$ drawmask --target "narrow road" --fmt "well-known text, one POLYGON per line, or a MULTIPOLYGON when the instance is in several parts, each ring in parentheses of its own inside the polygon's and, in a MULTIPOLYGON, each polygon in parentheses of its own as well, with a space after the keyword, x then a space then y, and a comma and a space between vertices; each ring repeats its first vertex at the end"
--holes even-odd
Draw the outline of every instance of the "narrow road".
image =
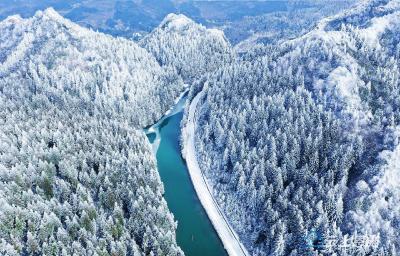
POLYGON ((240 241, 238 236, 231 226, 221 210, 212 194, 211 190, 199 166, 196 155, 195 146, 195 134, 196 126, 195 117, 197 105, 203 94, 203 92, 199 92, 190 103, 187 123, 183 130, 182 134, 184 141, 184 155, 192 182, 200 201, 219 236, 226 250, 230 256, 249 256, 249 254, 240 241))

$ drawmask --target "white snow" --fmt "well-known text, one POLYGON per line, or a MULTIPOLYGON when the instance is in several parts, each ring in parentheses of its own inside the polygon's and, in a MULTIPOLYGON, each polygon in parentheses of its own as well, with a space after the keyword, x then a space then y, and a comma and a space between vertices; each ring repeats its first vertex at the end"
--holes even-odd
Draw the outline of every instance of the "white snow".
POLYGON ((225 35, 223 31, 218 29, 212 28, 211 29, 207 29, 208 32, 213 35, 217 37, 225 38, 225 35))
POLYGON ((155 133, 156 137, 152 144, 152 148, 154 155, 156 155, 161 139, 159 131, 159 127, 164 120, 169 117, 176 114, 183 110, 185 101, 185 95, 188 91, 189 89, 187 84, 185 84, 185 89, 175 101, 173 106, 168 110, 165 112, 161 119, 160 119, 153 125, 149 128, 144 131, 146 134, 155 133))
POLYGON ((386 160, 387 164, 384 169, 385 170, 383 175, 379 180, 379 190, 381 194, 384 194, 384 191, 400 191, 400 145, 398 145, 395 149, 394 151, 385 151, 381 153, 381 157, 386 160))
POLYGON ((350 115, 355 123, 362 124, 367 123, 366 121, 370 118, 369 113, 363 107, 362 101, 359 94, 358 89, 361 85, 362 81, 358 77, 356 69, 357 64, 352 62, 349 58, 344 58, 345 61, 350 70, 344 66, 340 66, 331 71, 327 79, 327 87, 328 91, 337 95, 339 99, 345 103, 346 109, 345 111, 350 115))
POLYGON ((195 117, 197 105, 203 94, 203 92, 198 93, 189 106, 189 110, 187 123, 182 132, 184 142, 183 155, 186 160, 187 165, 190 176, 196 192, 199 198, 201 203, 219 236, 222 241, 225 248, 230 256, 250 255, 240 241, 238 236, 231 226, 218 205, 212 194, 211 189, 198 164, 195 149, 195 117))
POLYGON ((47 8, 43 13, 44 15, 56 20, 60 20, 59 19, 63 20, 64 18, 57 12, 52 8, 50 7, 51 8, 47 8))
MULTIPOLYGON (((386 162, 386 163, 380 170, 378 175, 370 181, 372 193, 366 198, 370 205, 371 205, 366 212, 359 210, 357 212, 354 216, 358 227, 362 227, 362 232, 370 234, 380 234, 383 232, 388 238, 396 239, 400 233, 395 227, 395 220, 400 218, 400 145, 397 145, 393 151, 386 150, 380 153, 380 158, 386 162)), ((368 192, 370 189, 364 181, 360 181, 357 186, 368 192)))
POLYGON ((6 19, 5 18, 3 22, 5 23, 9 22, 14 24, 19 23, 23 21, 22 17, 18 14, 10 16, 9 15, 6 19))
POLYGON ((62 23, 69 22, 69 21, 62 16, 56 11, 51 7, 48 8, 44 10, 43 11, 39 10, 35 13, 34 18, 38 19, 42 19, 46 21, 50 20, 62 23))
POLYGON ((2 63, 0 63, 0 75, 4 74, 10 71, 9 70, 9 69, 16 65, 25 56, 28 50, 34 39, 34 37, 32 33, 28 32, 24 34, 22 39, 19 43, 9 55, 8 55, 6 60, 2 63))
MULTIPOLYGON (((373 47, 381 47, 379 42, 380 40, 381 34, 385 32, 386 30, 390 28, 393 23, 393 21, 399 20, 399 14, 400 13, 396 12, 395 13, 381 17, 373 18, 371 21, 371 25, 368 27, 362 30, 361 31, 362 34, 367 41, 370 46, 373 47)), ((399 24, 396 21, 395 24, 399 24)))
POLYGON ((340 66, 332 71, 329 76, 328 79, 328 83, 332 86, 336 87, 340 95, 344 98, 348 98, 350 102, 353 102, 358 105, 360 100, 357 93, 357 89, 356 87, 358 78, 356 74, 352 73, 346 68, 342 66, 340 66))
POLYGON ((167 27, 170 29, 180 30, 190 24, 194 22, 185 16, 186 15, 181 14, 177 14, 169 13, 164 19, 159 26, 162 27, 167 27))

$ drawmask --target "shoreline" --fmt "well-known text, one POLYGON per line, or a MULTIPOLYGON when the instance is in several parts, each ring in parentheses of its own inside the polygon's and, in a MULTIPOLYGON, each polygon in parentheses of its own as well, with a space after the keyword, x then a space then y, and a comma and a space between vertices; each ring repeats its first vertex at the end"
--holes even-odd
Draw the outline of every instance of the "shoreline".
POLYGON ((182 155, 185 160, 189 174, 197 195, 213 226, 221 240, 229 256, 248 256, 250 255, 240 241, 238 236, 231 226, 221 210, 212 194, 211 189, 199 166, 196 156, 194 136, 195 132, 195 114, 199 100, 203 95, 203 91, 201 91, 192 100, 189 105, 188 115, 186 124, 182 131, 183 144, 182 155))
POLYGON ((152 125, 148 127, 143 129, 143 130, 146 135, 152 133, 154 133, 156 137, 153 143, 149 143, 151 144, 154 155, 156 155, 160 142, 161 138, 158 130, 158 126, 167 118, 180 112, 183 111, 185 104, 186 99, 185 98, 189 92, 189 88, 186 84, 184 91, 179 95, 179 97, 174 100, 174 105, 169 108, 157 122, 152 125))

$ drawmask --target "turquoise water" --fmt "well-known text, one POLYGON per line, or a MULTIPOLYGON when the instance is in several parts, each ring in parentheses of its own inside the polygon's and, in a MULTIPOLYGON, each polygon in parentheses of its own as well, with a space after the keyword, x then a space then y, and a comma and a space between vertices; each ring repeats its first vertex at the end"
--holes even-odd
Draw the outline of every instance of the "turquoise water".
MULTIPOLYGON (((158 170, 165 188, 165 193, 164 197, 166 200, 169 208, 174 215, 175 220, 178 221, 177 234, 177 242, 187 256, 223 256, 227 255, 222 243, 203 209, 194 189, 185 163, 181 156, 179 141, 180 141, 180 122, 183 116, 183 112, 180 112, 164 119, 158 127, 159 134, 161 139, 156 155, 158 170)), ((154 142, 156 138, 156 133, 148 133, 149 142, 154 142)))

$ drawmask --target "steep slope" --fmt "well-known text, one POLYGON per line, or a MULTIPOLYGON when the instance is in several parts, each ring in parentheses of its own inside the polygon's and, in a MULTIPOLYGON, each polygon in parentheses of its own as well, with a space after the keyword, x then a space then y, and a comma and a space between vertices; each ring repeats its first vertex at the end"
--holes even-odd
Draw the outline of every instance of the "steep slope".
POLYGON ((151 124, 169 107, 182 88, 182 84, 173 73, 164 71, 157 63, 153 57, 134 43, 127 40, 117 39, 84 29, 64 19, 53 10, 49 9, 44 13, 38 13, 34 18, 27 20, 22 20, 17 16, 11 17, 4 21, 2 27, 0 75, 4 78, 11 76, 22 76, 36 72, 42 73, 44 81, 35 81, 36 77, 32 75, 27 77, 40 86, 45 82, 50 83, 54 80, 58 82, 51 85, 57 89, 64 89, 71 94, 78 93, 106 105, 117 103, 129 113, 128 117, 135 125, 144 126, 151 124), (64 81, 74 81, 66 86, 64 81), (143 108, 144 104, 147 108, 143 108))
POLYGON ((246 17, 242 20, 230 23, 225 26, 224 31, 228 38, 234 38, 230 41, 235 45, 235 50, 239 52, 246 52, 256 45, 263 44, 277 44, 292 39, 296 38, 312 30, 321 19, 325 17, 331 16, 343 10, 352 6, 357 0, 328 1, 322 0, 305 0, 301 1, 289 0, 287 4, 287 10, 283 12, 274 12, 254 17, 250 16, 246 17))
POLYGON ((221 66, 232 61, 233 55, 231 48, 224 36, 223 32, 215 29, 208 29, 194 22, 182 14, 178 15, 174 14, 169 14, 157 28, 140 41, 140 45, 153 54, 161 66, 171 67, 176 70, 186 83, 191 83, 208 73, 215 71, 221 66))
POLYGON ((233 64, 223 67, 202 84, 204 96, 200 101, 197 111, 196 150, 198 160, 221 206, 251 254, 256 255, 302 255, 313 252, 324 255, 349 253, 390 255, 399 250, 398 227, 399 214, 396 207, 400 191, 395 185, 387 184, 388 176, 397 176, 395 161, 399 134, 395 132, 400 122, 399 57, 399 41, 400 7, 398 1, 364 1, 357 6, 320 22, 316 29, 298 38, 279 45, 258 48, 233 64), (391 210, 384 210, 381 195, 391 210), (386 224, 365 226, 366 222, 386 224))
POLYGON ((14 16, 0 22, 0 133, 0 255, 183 255, 175 240, 176 225, 162 196, 163 189, 149 145, 141 129, 160 117, 182 90, 183 84, 176 74, 166 72, 147 51, 130 41, 114 38, 82 28, 62 18, 51 8, 27 20, 14 16))

